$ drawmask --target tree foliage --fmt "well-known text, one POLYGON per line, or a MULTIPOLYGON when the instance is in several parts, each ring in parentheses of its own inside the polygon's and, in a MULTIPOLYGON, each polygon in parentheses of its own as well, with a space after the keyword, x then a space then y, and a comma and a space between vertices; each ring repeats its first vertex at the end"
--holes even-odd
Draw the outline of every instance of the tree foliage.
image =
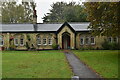
POLYGON ((87 19, 91 22, 89 28, 92 29, 93 34, 99 35, 114 36, 119 36, 120 34, 120 24, 119 22, 120 16, 119 12, 120 8, 120 3, 118 2, 87 2, 86 4, 85 2, 86 12, 88 13, 88 17, 87 19))
POLYGON ((22 4, 17 4, 17 2, 11 2, 7 1, 9 2, 3 2, 2 5, 2 23, 32 23, 33 22, 32 18, 33 20, 33 8, 35 5, 35 3, 33 2, 22 2, 22 4))
POLYGON ((74 2, 67 3, 65 2, 57 2, 55 3, 54 3, 51 5, 52 9, 50 9, 50 13, 45 14, 43 18, 43 22, 66 22, 64 21, 71 22, 78 22, 82 21, 80 22, 86 21, 87 14, 84 12, 84 6, 77 4, 74 2))

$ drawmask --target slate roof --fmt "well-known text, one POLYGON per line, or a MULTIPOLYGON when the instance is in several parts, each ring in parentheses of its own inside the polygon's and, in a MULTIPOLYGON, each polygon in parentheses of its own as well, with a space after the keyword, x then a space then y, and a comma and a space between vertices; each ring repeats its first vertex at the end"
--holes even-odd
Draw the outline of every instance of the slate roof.
POLYGON ((57 31, 62 25, 63 24, 38 24, 38 31, 57 31))
POLYGON ((77 24, 73 23, 69 23, 72 28, 76 31, 89 31, 91 29, 88 29, 88 27, 90 23, 75 23, 77 24))
MULTIPOLYGON (((33 24, 2 24, 2 27, 0 28, 0 32, 33 32, 34 30, 33 24)), ((44 32, 48 31, 46 32, 51 31, 56 31, 64 24, 59 23, 55 24, 45 23, 41 24, 37 24, 38 26, 38 31, 41 31, 43 32, 46 31, 44 32)), ((84 22, 86 23, 67 23, 76 31, 89 31, 89 29, 87 29, 87 28, 89 24, 90 23, 84 22)))
POLYGON ((1 27, 0 31, 5 32, 18 32, 23 31, 21 32, 28 31, 34 31, 33 26, 33 24, 2 24, 2 29, 1 27))

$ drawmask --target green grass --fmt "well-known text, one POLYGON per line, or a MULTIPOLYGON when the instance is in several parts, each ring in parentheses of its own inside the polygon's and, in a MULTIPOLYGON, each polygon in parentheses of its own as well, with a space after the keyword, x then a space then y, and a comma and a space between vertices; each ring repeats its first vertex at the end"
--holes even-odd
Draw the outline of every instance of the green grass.
POLYGON ((115 51, 109 50, 111 51, 107 50, 109 51, 105 50, 100 50, 86 51, 80 51, 75 50, 72 52, 74 52, 76 56, 78 56, 80 60, 84 62, 94 70, 99 73, 102 77, 107 78, 118 78, 118 51, 117 50, 115 51))
POLYGON ((69 67, 69 65, 68 65, 65 57, 63 53, 59 51, 38 51, 40 52, 36 51, 3 51, 2 56, 2 64, 3 62, 2 69, 2 73, 3 71, 2 76, 4 78, 70 78, 72 76, 72 72, 69 67))
POLYGON ((2 77, 2 55, 0 50, 0 80, 2 77))

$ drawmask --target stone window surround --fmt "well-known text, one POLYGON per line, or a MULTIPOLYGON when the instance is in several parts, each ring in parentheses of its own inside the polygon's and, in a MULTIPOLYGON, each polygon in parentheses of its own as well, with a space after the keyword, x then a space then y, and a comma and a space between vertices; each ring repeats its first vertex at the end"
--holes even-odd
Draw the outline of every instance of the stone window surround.
POLYGON ((48 38, 48 45, 52 45, 52 38, 48 38), (50 42, 49 43, 49 41, 50 41, 50 42))
POLYGON ((22 38, 20 38, 20 46, 24 46, 24 39, 22 38), (21 42, 22 39, 22 44, 21 42))
POLYGON ((85 40, 84 43, 85 41, 85 45, 89 45, 90 43, 90 37, 86 36, 84 40, 85 40), (86 39, 88 39, 88 42, 86 44, 86 39))
POLYGON ((91 45, 95 45, 95 39, 92 35, 91 38, 92 40, 92 37, 94 41, 93 44, 91 39, 90 41, 91 45))
POLYGON ((108 37, 108 41, 112 43, 112 37, 108 37))
POLYGON ((80 37, 80 45, 85 45, 84 44, 84 37, 80 37), (83 43, 81 44, 81 39, 83 39, 83 43))
POLYGON ((36 35, 36 42, 37 42, 38 38, 38 36, 40 37, 41 43, 42 44, 38 44, 38 42, 37 45, 52 45, 53 41, 52 43, 53 39, 52 41, 52 36, 50 37, 45 36, 41 37, 42 36, 38 35, 36 35), (46 39, 46 44, 44 44, 44 39, 46 39), (49 39, 51 39, 51 43, 50 41, 51 44, 49 44, 49 39))
POLYGON ((91 36, 92 37, 87 36, 83 36, 81 37, 80 38, 80 42, 81 40, 82 38, 83 40, 83 44, 81 44, 81 41, 80 44, 81 45, 95 45, 95 37, 91 36), (94 38, 94 43, 91 43, 91 38, 94 38), (88 38, 88 44, 86 44, 86 38, 88 38))
POLYGON ((114 38, 116 38, 116 42, 118 43, 118 37, 108 37, 108 40, 109 42, 113 43, 111 42, 114 42, 114 38), (110 38, 112 40, 110 41, 109 40, 110 38))
POLYGON ((37 45, 42 45, 41 42, 42 44, 41 40, 41 37, 39 36, 37 36, 37 45), (39 39, 39 43, 38 41, 39 39))
POLYGON ((19 45, 19 39, 18 38, 14 38, 14 43, 17 47, 19 45), (16 44, 16 39, 18 42, 17 41, 18 44, 16 44))
POLYGON ((47 38, 43 38, 42 41, 43 39, 42 43, 43 41, 43 45, 47 45, 47 38), (45 44, 44 42, 45 39, 45 44))
MULTIPOLYGON (((117 44, 118 42, 118 37, 115 37, 116 39, 117 44)), ((113 37, 113 42, 114 40, 114 39, 113 37)))

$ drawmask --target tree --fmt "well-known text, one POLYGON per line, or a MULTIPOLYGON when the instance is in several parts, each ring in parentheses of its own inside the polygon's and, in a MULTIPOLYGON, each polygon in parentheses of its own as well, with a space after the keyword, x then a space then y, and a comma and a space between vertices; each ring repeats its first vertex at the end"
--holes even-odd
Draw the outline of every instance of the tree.
POLYGON ((52 9, 50 11, 50 13, 46 13, 48 14, 43 17, 44 21, 43 19, 43 21, 47 22, 48 21, 49 22, 63 22, 65 20, 64 17, 63 12, 64 14, 64 8, 66 5, 66 3, 60 2, 55 2, 57 3, 53 3, 53 5, 51 5, 52 9), (47 18, 47 21, 46 21, 45 20, 47 18), (48 15, 49 16, 47 16, 47 15, 48 15))
POLYGON ((35 6, 36 8, 36 4, 33 2, 23 2, 24 0, 22 2, 22 6, 24 9, 23 8, 24 12, 24 20, 23 18, 24 21, 22 22, 28 22, 32 23, 33 21, 33 14, 34 10, 33 10, 35 6))
POLYGON ((84 12, 84 6, 78 5, 71 5, 73 6, 70 5, 68 6, 67 7, 64 12, 65 14, 66 21, 73 22, 86 22, 87 20, 86 21, 87 13, 84 12))
POLYGON ((53 3, 51 7, 53 8, 50 10, 50 13, 45 14, 43 18, 43 22, 66 22, 64 21, 71 22, 75 22, 86 21, 87 14, 84 12, 84 6, 82 6, 78 4, 77 4, 74 2, 67 3, 65 2, 55 2, 57 3, 53 3))
POLYGON ((2 15, 1 13, 2 17, 2 23, 32 23, 33 22, 32 17, 33 19, 33 5, 35 5, 35 3, 33 2, 22 2, 22 4, 17 4, 17 2, 11 2, 7 1, 9 2, 3 2, 2 5, 2 15))
POLYGON ((85 4, 85 8, 88 14, 88 20, 90 21, 90 25, 89 28, 92 29, 93 34, 99 35, 112 36, 119 36, 120 34, 120 24, 119 22, 120 16, 119 12, 120 8, 120 3, 118 2, 88 2, 86 3, 85 4))

